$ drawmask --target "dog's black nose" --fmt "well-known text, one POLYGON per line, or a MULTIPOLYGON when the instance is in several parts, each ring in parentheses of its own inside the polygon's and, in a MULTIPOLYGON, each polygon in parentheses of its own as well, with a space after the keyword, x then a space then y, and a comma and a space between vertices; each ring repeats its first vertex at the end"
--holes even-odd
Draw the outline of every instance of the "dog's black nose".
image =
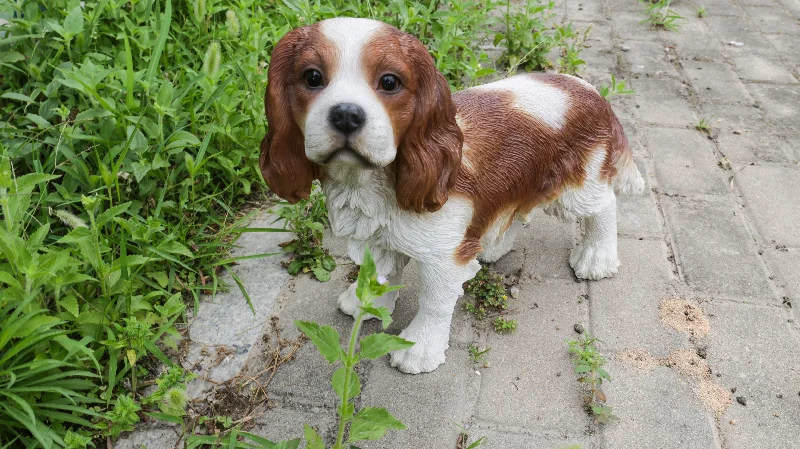
POLYGON ((361 128, 365 121, 365 114, 363 110, 360 106, 350 103, 341 103, 331 108, 329 115, 329 121, 333 127, 345 134, 351 133, 361 128))

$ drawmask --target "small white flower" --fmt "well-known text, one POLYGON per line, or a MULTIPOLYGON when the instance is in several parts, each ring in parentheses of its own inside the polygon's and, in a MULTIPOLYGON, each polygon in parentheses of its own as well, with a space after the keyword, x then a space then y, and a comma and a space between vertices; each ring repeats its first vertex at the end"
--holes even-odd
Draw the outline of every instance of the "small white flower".
POLYGON ((388 281, 386 277, 380 275, 378 276, 377 277, 377 282, 380 284, 384 285, 388 283, 388 281))

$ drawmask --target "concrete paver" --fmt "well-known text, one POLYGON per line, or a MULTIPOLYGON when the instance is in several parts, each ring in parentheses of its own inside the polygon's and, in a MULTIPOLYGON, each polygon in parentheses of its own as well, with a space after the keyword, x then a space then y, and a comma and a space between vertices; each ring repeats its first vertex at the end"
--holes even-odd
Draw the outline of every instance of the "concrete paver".
POLYGON ((682 268, 684 276, 688 285, 708 294, 718 293, 745 298, 751 301, 766 303, 773 300, 770 288, 749 235, 735 206, 731 202, 723 200, 663 198, 667 218, 670 223, 676 246, 676 257, 682 268))
POLYGON ((768 165, 743 166, 736 178, 738 184, 763 238, 772 243, 794 246, 800 246, 800 184, 800 169, 768 165))
POLYGON ((775 307, 759 307, 741 304, 714 303, 706 306, 713 331, 709 335, 709 362, 720 376, 719 381, 728 388, 735 389, 734 397, 744 397, 746 405, 736 402, 731 405, 720 423, 721 435, 725 447, 730 449, 769 448, 797 448, 800 423, 800 416, 796 413, 800 405, 800 366, 797 362, 800 358, 800 344, 796 332, 787 321, 788 313, 775 307))
POLYGON ((654 152, 655 173, 660 186, 665 192, 673 194, 724 194, 727 190, 720 170, 713 152, 714 146, 704 135, 695 130, 683 129, 649 128, 642 131, 648 141, 648 147, 660 150, 654 152))
POLYGON ((609 398, 614 398, 614 412, 620 419, 618 425, 610 425, 603 429, 606 448, 659 448, 682 449, 713 449, 718 447, 715 436, 714 419, 704 410, 692 391, 692 386, 672 370, 665 367, 656 367, 649 370, 641 370, 612 360, 607 369, 612 373, 612 380, 604 385, 604 390, 609 398))
POLYGON ((486 355, 491 367, 481 370, 481 390, 475 413, 478 421, 522 428, 542 428, 546 429, 567 428, 582 428, 590 424, 580 400, 582 396, 581 385, 575 381, 571 362, 568 355, 564 350, 565 341, 575 339, 577 335, 573 328, 576 323, 588 327, 588 304, 581 299, 585 289, 582 284, 569 281, 547 281, 526 284, 521 287, 520 298, 512 303, 517 312, 509 316, 517 320, 517 331, 509 335, 490 333, 485 346, 492 349, 486 355), (529 347, 527 351, 519 351, 524 347, 529 347))
POLYGON ((601 347, 605 350, 620 351, 629 348, 638 347, 644 349, 657 356, 665 356, 672 350, 686 347, 686 338, 672 329, 665 326, 659 319, 659 304, 664 300, 674 296, 671 283, 674 279, 671 265, 667 259, 667 249, 664 242, 651 240, 619 239, 619 255, 623 265, 617 276, 592 283, 589 287, 591 311, 594 335, 602 340, 601 347))

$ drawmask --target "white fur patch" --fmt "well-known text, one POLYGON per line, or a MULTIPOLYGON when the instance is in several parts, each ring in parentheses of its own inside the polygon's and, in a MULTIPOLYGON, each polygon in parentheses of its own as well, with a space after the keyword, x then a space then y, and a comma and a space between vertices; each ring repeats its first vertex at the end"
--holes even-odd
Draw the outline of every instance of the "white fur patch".
POLYGON ((550 126, 555 129, 560 129, 566 124, 566 115, 569 105, 569 96, 565 91, 531 77, 523 75, 518 75, 473 88, 480 90, 496 90, 513 93, 515 100, 515 107, 519 110, 550 126))

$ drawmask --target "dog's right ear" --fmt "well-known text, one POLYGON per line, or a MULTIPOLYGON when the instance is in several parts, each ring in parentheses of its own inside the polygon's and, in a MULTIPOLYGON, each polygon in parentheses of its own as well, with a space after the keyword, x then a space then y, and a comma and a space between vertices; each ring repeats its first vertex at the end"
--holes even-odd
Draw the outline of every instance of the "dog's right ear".
POLYGON ((292 203, 309 198, 313 180, 320 177, 320 167, 306 158, 304 146, 304 136, 294 119, 291 109, 292 96, 290 90, 294 75, 293 66, 296 55, 306 40, 310 27, 306 26, 289 32, 278 42, 273 51, 268 72, 268 83, 265 98, 265 108, 269 130, 261 142, 259 165, 263 176, 269 188, 281 197, 292 203))

